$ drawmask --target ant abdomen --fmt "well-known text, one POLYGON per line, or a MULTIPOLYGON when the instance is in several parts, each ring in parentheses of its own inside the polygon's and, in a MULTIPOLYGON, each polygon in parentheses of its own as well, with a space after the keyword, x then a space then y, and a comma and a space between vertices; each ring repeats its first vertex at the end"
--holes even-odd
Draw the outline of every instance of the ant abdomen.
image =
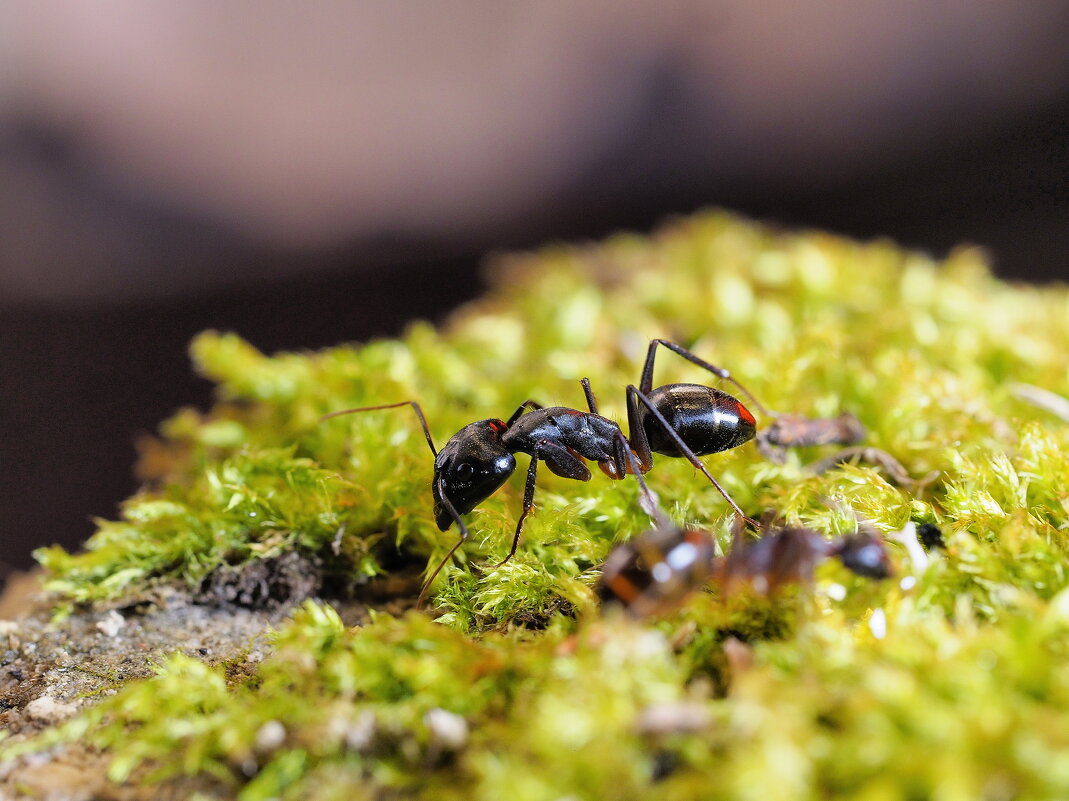
MULTIPOLYGON (((747 408, 735 397, 719 389, 697 384, 670 384, 649 391, 648 398, 683 441, 695 455, 706 455, 732 449, 741 445, 753 438, 756 432, 756 420, 747 408)), ((640 408, 643 428, 652 451, 671 457, 686 457, 676 441, 645 408, 640 408)))

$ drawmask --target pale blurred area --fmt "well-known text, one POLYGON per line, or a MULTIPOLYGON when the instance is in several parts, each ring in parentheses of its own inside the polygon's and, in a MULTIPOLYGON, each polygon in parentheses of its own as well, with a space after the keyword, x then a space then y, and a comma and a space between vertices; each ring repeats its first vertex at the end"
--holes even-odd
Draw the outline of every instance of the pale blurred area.
POLYGON ((586 202, 603 214, 614 193, 684 194, 688 205, 727 199, 833 191, 916 155, 980 137, 1004 121, 1064 97, 1069 89, 1069 9, 1065 3, 688 2, 414 3, 162 2, 158 0, 11 3, 0 6, 0 290, 6 298, 94 302, 160 295, 309 269, 275 260, 258 274, 218 269, 211 257, 230 248, 311 249, 420 240, 466 252, 574 228, 586 202))
POLYGON ((1039 279, 1066 278, 1069 249, 1069 4, 1062 2, 721 2, 340 3, 103 1, 0 4, 0 420, 0 516, 10 564, 26 566, 29 544, 76 541, 91 532, 90 515, 114 515, 116 502, 133 490, 131 440, 183 403, 208 403, 208 388, 190 377, 183 346, 202 327, 234 328, 264 349, 308 347, 396 332, 413 316, 440 316, 479 291, 478 261, 488 251, 600 236, 624 226, 646 231, 667 216, 715 204, 792 225, 820 226, 863 237, 886 235, 939 254, 963 239, 986 246, 1002 274, 1039 279))

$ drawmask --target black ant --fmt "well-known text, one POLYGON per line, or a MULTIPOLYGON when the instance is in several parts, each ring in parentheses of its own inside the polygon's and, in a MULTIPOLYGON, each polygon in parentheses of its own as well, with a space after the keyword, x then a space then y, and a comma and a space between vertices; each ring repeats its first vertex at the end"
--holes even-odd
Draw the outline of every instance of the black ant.
POLYGON ((345 410, 326 415, 321 420, 345 414, 411 406, 416 413, 428 444, 435 458, 432 485, 435 520, 440 530, 445 531, 455 522, 461 535, 426 581, 417 600, 418 607, 434 579, 468 536, 468 529, 462 518, 501 486, 516 469, 515 453, 522 452, 531 456, 525 488, 522 512, 518 520, 510 552, 496 567, 505 564, 515 553, 525 519, 533 505, 538 462, 543 460, 552 472, 566 478, 588 482, 592 474, 583 460, 595 461, 605 474, 615 479, 633 473, 639 481, 643 496, 643 506, 649 510, 656 508, 656 499, 641 478, 641 467, 619 425, 597 413, 597 402, 586 378, 581 380, 590 410, 585 412, 565 407, 544 407, 532 400, 525 400, 507 421, 487 419, 468 424, 450 438, 440 451, 435 448, 424 414, 418 402, 411 401, 345 410))
MULTIPOLYGON (((587 378, 581 380, 589 412, 563 407, 545 407, 530 399, 523 402, 507 421, 488 419, 468 424, 450 438, 440 452, 435 448, 424 414, 416 400, 344 410, 325 415, 322 420, 346 414, 412 406, 435 458, 432 490, 436 523, 443 532, 456 522, 461 535, 427 580, 417 601, 418 606, 432 582, 469 534, 462 517, 495 492, 516 469, 515 452, 531 455, 522 508, 509 554, 497 566, 503 565, 515 554, 525 519, 532 508, 538 462, 543 460, 553 473, 569 479, 587 481, 592 475, 583 460, 594 461, 610 479, 619 480, 631 473, 639 477, 653 467, 652 452, 688 459, 722 494, 740 518, 753 524, 697 457, 734 448, 754 438, 757 421, 740 401, 720 389, 694 384, 668 384, 653 389, 653 371, 657 346, 665 347, 715 375, 734 383, 761 411, 768 413, 726 370, 710 364, 680 346, 664 340, 652 340, 638 388, 629 384, 625 395, 631 436, 628 440, 617 423, 598 414, 597 402, 587 378)), ((640 478, 644 507, 652 514, 657 501, 640 478)))
POLYGON ((613 549, 606 560, 598 585, 598 592, 605 600, 618 602, 634 617, 646 617, 666 614, 676 608, 692 593, 709 583, 717 584, 726 593, 739 584, 747 584, 760 595, 773 595, 783 586, 794 583, 811 583, 816 565, 827 558, 838 558, 846 568, 863 577, 881 580, 893 574, 881 535, 867 526, 856 533, 828 540, 812 529, 804 527, 768 528, 758 540, 742 540, 742 526, 736 526, 733 548, 725 557, 715 557, 715 544, 711 535, 703 531, 678 527, 658 512, 654 528, 613 549))

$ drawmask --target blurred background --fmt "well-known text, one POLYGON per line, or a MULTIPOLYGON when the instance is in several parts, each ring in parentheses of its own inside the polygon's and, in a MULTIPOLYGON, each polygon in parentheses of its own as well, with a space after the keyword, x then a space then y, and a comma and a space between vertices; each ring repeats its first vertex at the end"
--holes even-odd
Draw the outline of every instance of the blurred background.
POLYGON ((984 245, 1002 276, 1038 281, 1069 279, 1069 2, 950 3, 680 1, 504 4, 491 0, 405 4, 104 0, 0 5, 0 575, 30 566, 30 548, 54 542, 74 547, 135 488, 133 440, 183 404, 208 405, 211 387, 191 374, 184 348, 204 328, 234 329, 263 350, 310 348, 398 333, 412 317, 438 319, 480 291, 479 263, 489 251, 600 236, 621 228, 648 230, 668 216, 715 204, 788 225, 816 226, 860 237, 884 235, 939 255, 960 241, 984 245))

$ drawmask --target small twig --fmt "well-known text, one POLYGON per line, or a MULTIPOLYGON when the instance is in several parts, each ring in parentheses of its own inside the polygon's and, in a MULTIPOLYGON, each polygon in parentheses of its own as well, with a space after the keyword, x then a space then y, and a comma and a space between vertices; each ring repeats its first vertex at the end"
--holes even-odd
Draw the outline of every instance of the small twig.
POLYGON ((769 427, 758 433, 756 440, 758 450, 769 461, 780 463, 785 461, 786 448, 825 445, 829 444, 852 445, 862 441, 867 433, 865 427, 853 414, 844 413, 835 418, 809 418, 798 415, 784 414, 778 415, 769 427))
POLYGON ((1063 421, 1069 422, 1069 399, 1050 391, 1037 386, 1023 383, 1014 383, 1009 385, 1009 391, 1016 398, 1053 414, 1063 421))
POLYGON ((872 464, 880 468, 899 485, 917 491, 929 485, 939 477, 939 471, 933 471, 920 479, 913 479, 900 462, 887 452, 877 448, 863 446, 846 448, 831 456, 809 464, 807 469, 818 476, 841 464, 864 462, 872 464))

